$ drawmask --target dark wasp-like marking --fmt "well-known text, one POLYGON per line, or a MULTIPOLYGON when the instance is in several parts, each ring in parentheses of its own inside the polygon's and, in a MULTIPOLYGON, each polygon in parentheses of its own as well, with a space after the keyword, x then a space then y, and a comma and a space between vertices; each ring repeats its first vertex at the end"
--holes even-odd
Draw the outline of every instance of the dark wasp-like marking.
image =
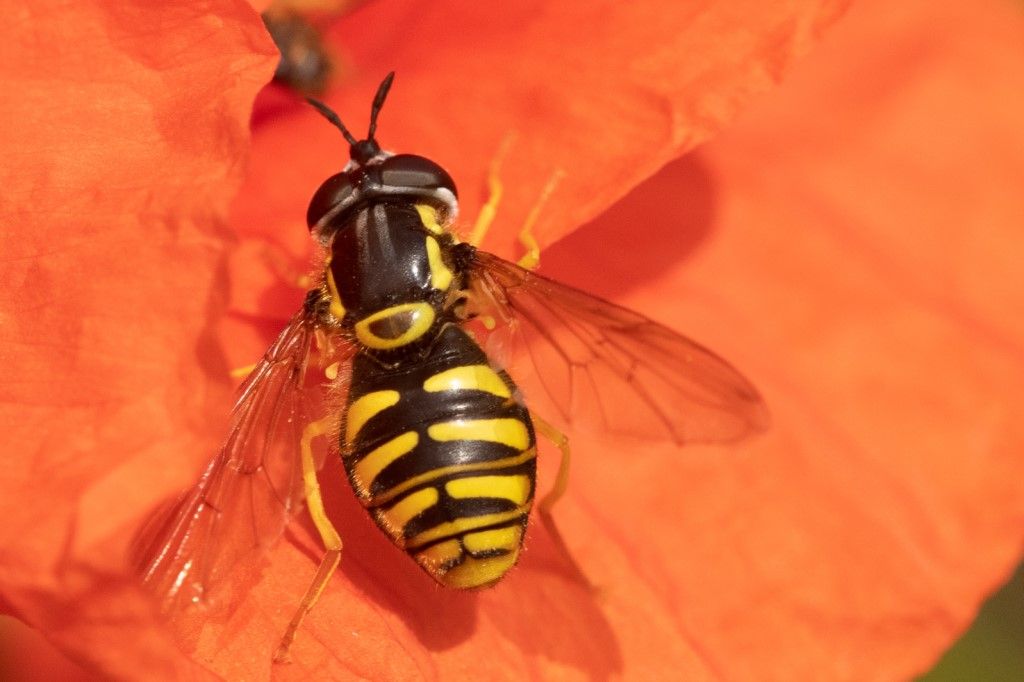
POLYGON ((327 179, 312 197, 306 218, 311 231, 330 252, 325 274, 326 294, 342 328, 359 345, 351 365, 351 379, 341 440, 345 468, 354 490, 380 527, 440 583, 459 588, 479 587, 497 582, 517 560, 535 486, 535 436, 530 416, 508 374, 491 367, 489 358, 460 324, 459 305, 472 259, 472 247, 458 243, 447 229, 457 215, 457 190, 446 170, 423 156, 384 153, 374 138, 377 118, 392 79, 388 75, 373 102, 368 138, 356 140, 333 111, 317 101, 312 104, 343 133, 350 146, 350 161, 343 171, 327 179))

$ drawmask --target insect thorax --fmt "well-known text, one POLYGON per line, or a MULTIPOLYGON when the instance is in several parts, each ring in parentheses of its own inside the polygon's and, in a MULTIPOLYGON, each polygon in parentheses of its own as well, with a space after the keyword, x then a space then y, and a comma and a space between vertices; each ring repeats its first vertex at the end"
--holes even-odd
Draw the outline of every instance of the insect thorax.
POLYGON ((430 204, 377 201, 353 210, 331 240, 326 276, 333 311, 353 332, 359 344, 369 351, 393 352, 434 336, 450 315, 446 308, 450 291, 459 285, 450 252, 453 240, 438 223, 436 210, 430 204))

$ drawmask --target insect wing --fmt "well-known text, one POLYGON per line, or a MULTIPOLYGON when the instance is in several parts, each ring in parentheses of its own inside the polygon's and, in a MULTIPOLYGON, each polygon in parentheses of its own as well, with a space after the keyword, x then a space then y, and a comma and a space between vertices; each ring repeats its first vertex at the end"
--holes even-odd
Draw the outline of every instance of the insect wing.
POLYGON ((346 342, 326 336, 308 313, 301 312, 289 323, 240 387, 225 443, 204 470, 198 483, 166 514, 154 520, 137 541, 134 558, 143 583, 161 599, 164 612, 175 616, 195 604, 205 609, 227 607, 240 595, 235 593, 258 566, 253 560, 279 538, 291 515, 301 507, 303 496, 299 439, 306 424, 321 417, 344 388, 346 373, 342 373, 329 390, 324 384, 322 371, 307 371, 315 358, 321 368, 337 362, 346 369, 352 349, 346 342))
POLYGON ((695 342, 638 313, 531 272, 491 254, 477 250, 470 279, 469 313, 492 317, 498 325, 487 341, 488 350, 511 361, 511 370, 522 357, 529 358, 536 372, 518 372, 517 379, 523 386, 532 410, 571 427, 587 423, 614 433, 668 438, 679 444, 699 442, 731 442, 768 427, 768 411, 756 388, 725 360, 695 342), (540 410, 555 410, 550 417, 540 410))

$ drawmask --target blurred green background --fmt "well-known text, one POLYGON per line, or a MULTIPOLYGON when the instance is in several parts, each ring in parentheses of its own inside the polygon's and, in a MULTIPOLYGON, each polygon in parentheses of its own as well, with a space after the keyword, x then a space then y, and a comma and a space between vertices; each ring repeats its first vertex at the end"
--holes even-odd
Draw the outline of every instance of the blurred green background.
POLYGON ((971 627, 941 659, 931 671, 918 678, 919 682, 996 682, 1024 680, 1024 564, 1022 564, 1009 582, 985 603, 971 627))

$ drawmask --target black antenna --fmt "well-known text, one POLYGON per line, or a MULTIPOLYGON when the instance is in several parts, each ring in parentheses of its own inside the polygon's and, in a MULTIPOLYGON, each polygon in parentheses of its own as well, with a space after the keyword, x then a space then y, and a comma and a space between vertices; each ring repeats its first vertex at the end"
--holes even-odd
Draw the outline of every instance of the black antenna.
POLYGON ((370 121, 367 139, 373 141, 375 135, 377 123, 377 119, 394 79, 395 73, 393 70, 384 79, 380 85, 372 103, 370 121))
POLYGON ((319 111, 318 112, 341 131, 346 140, 352 147, 359 143, 344 125, 337 114, 324 103, 313 98, 307 97, 306 101, 319 111))
POLYGON ((344 125, 337 114, 324 103, 315 99, 307 97, 306 101, 330 122, 341 131, 350 146, 350 157, 361 166, 381 154, 381 150, 374 137, 376 131, 377 119, 391 86, 395 73, 391 72, 384 79, 379 86, 371 107, 370 123, 367 138, 363 140, 357 140, 344 125))

